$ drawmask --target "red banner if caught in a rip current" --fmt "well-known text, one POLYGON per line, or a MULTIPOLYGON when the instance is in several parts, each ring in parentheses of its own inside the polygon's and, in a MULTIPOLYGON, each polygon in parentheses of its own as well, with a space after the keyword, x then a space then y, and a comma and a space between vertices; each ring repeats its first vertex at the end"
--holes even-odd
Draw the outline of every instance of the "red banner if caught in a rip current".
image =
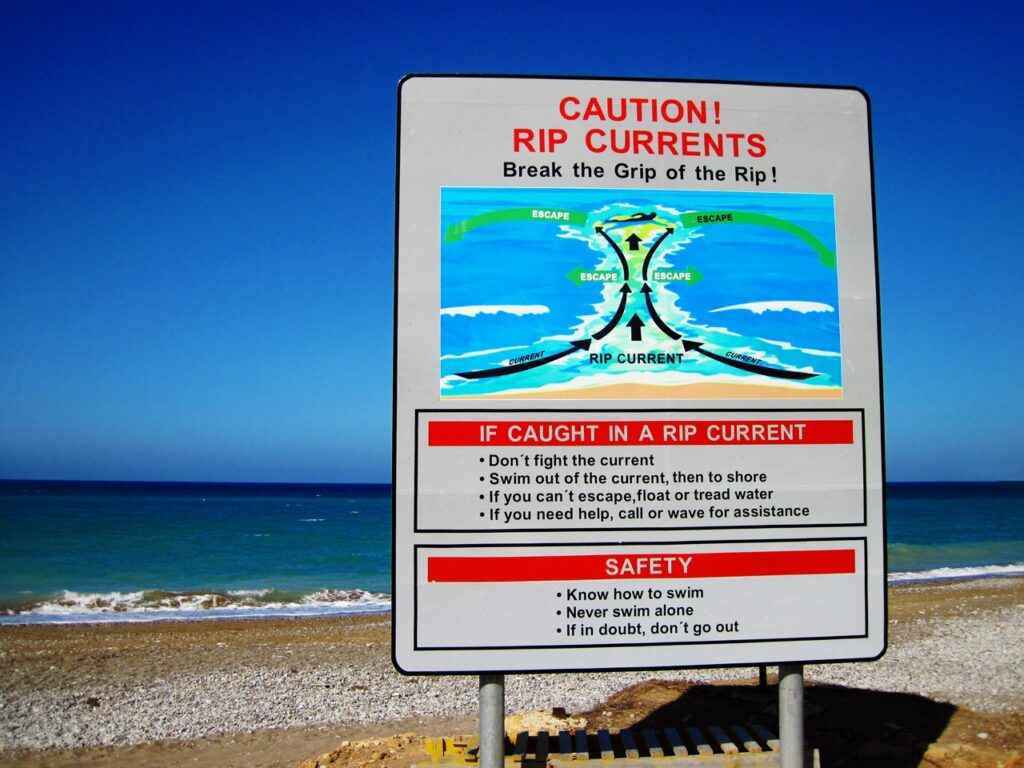
POLYGON ((854 443, 854 422, 848 419, 822 420, 642 420, 526 421, 482 420, 466 421, 430 420, 428 430, 428 444, 433 447, 583 446, 744 445, 846 445, 854 443))

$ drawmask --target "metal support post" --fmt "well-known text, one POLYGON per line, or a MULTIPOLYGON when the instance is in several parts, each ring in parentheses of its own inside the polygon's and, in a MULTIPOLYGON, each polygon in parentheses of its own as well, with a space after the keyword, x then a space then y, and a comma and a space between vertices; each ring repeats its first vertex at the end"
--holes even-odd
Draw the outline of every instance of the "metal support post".
POLYGON ((479 678, 480 745, 479 762, 481 768, 503 768, 504 764, 505 735, 504 726, 504 674, 481 674, 479 678))
POLYGON ((779 730, 782 768, 803 768, 804 764, 803 664, 789 664, 779 666, 779 730))

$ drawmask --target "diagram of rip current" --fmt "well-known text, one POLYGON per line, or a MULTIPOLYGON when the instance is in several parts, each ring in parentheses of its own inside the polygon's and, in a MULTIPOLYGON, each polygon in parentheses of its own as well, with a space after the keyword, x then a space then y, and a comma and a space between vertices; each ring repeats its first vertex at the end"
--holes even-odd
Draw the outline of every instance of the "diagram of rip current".
MULTIPOLYGON (((718 354, 705 349, 702 342, 684 338, 660 317, 652 300, 649 274, 659 247, 675 233, 675 226, 652 212, 613 217, 595 226, 595 231, 613 250, 618 259, 622 272, 620 296, 616 311, 606 324, 588 337, 572 341, 567 348, 554 353, 511 365, 461 372, 455 375, 468 380, 512 375, 548 364, 580 351, 588 351, 595 340, 600 341, 621 324, 631 302, 637 300, 630 286, 630 263, 622 247, 639 255, 644 241, 634 230, 639 225, 655 224, 664 227, 647 249, 640 270, 643 284, 639 291, 649 320, 660 332, 673 341, 679 341, 685 354, 694 352, 726 365, 756 374, 779 379, 806 380, 815 377, 818 373, 778 368, 718 354), (609 231, 620 236, 618 243, 609 231)), ((686 215, 697 223, 737 222, 766 225, 789 231, 819 251, 821 262, 834 268, 835 256, 813 235, 797 226, 773 217, 736 211, 717 211, 686 215)), ((645 323, 635 311, 625 325, 629 328, 631 342, 642 342, 645 323)), ((463 222, 448 233, 446 239, 460 239, 469 222, 463 222)), ((513 211, 501 212, 513 216, 513 211)))

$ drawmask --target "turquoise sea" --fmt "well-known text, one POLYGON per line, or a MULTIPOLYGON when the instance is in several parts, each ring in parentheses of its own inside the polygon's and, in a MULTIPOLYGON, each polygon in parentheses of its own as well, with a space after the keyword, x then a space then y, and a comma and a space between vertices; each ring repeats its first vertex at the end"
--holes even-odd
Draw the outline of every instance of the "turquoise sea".
MULTIPOLYGON (((391 574, 391 490, 387 485, 308 485, 137 483, 56 483, 0 481, 0 623, 99 621, 143 621, 160 619, 314 615, 390 610, 391 574)), ((1024 483, 893 483, 887 489, 889 578, 898 581, 992 574, 1024 574, 1024 483)))

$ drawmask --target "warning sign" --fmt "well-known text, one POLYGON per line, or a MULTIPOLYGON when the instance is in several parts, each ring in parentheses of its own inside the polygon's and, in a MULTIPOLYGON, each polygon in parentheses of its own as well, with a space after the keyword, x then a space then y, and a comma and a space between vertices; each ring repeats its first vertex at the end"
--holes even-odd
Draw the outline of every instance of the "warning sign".
POLYGON ((853 89, 682 82, 415 76, 400 85, 396 277, 394 524, 394 658, 409 673, 685 667, 874 658, 885 649, 883 462, 875 252, 867 101, 853 89))

